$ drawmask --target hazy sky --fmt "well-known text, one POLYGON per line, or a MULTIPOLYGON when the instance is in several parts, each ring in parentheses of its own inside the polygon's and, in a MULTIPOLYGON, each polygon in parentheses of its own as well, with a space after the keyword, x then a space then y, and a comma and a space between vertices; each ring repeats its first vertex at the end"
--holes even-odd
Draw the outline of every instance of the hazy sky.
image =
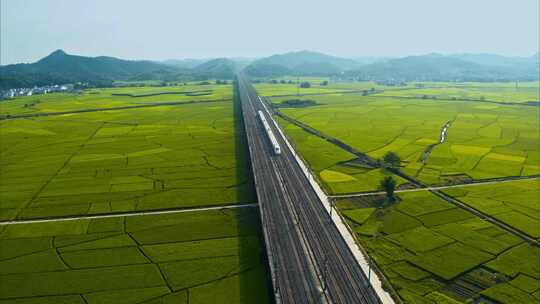
POLYGON ((508 55, 531 55, 539 50, 539 0, 342 0, 324 1, 302 0, 144 0, 1 0, 1 32, 0 63, 32 62, 59 48, 71 53, 92 56, 107 55, 129 59, 156 59, 202 57, 261 56, 290 51, 307 49, 342 56, 398 56, 427 53, 486 52, 508 55))

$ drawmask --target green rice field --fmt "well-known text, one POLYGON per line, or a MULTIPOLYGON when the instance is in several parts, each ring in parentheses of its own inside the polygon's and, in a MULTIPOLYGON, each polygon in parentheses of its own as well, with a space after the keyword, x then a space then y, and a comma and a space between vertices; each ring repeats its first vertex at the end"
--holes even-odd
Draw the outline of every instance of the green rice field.
MULTIPOLYGON (((0 120, 0 220, 29 219, 238 204, 256 202, 248 167, 243 127, 237 119, 238 107, 232 100, 232 86, 189 86, 100 89, 87 90, 80 94, 54 94, 24 97, 0 103, 2 114, 10 115, 108 108, 113 110, 0 120), (131 109, 113 109, 120 106, 176 101, 206 100, 216 101, 131 109)), ((257 208, 245 207, 236 209, 176 213, 38 223, 26 223, 0 226, 0 303, 220 303, 266 303, 270 298, 257 208)))
POLYGON ((349 91, 349 89, 331 88, 315 84, 310 88, 299 88, 297 84, 278 84, 261 83, 257 84, 254 84, 254 86, 260 95, 268 97, 271 96, 292 95, 301 94, 299 95, 308 94, 325 94, 345 91, 349 91))
MULTIPOLYGON (((290 139, 296 150, 300 151, 301 155, 315 173, 319 181, 327 193, 334 194, 367 191, 376 189, 379 185, 380 180, 386 176, 392 174, 382 169, 366 167, 354 162, 355 156, 318 137, 308 133, 296 126, 282 119, 277 118, 279 123, 290 139)), ((406 181, 394 175, 399 184, 404 184, 406 181)))
MULTIPOLYGON (((376 159, 392 150, 403 159, 400 170, 429 185, 441 185, 494 178, 540 174, 540 107, 525 104, 529 101, 539 101, 537 83, 520 84, 519 90, 507 84, 474 84, 452 85, 444 83, 424 83, 413 86, 387 88, 373 84, 376 92, 367 96, 360 93, 339 93, 298 97, 311 102, 297 106, 279 105, 293 97, 272 97, 270 101, 281 113, 324 134, 335 138, 376 159), (449 124, 444 142, 440 143, 441 129, 449 124), (484 94, 483 100, 473 101, 481 98, 474 94, 484 94)), ((540 249, 501 229, 427 192, 400 193, 398 202, 389 206, 376 196, 337 200, 337 206, 353 230, 358 240, 385 275, 396 294, 406 303, 540 303, 540 249)), ((343 194, 378 190, 380 180, 389 173, 362 163, 352 154, 279 117, 278 121, 297 150, 315 173, 328 194, 343 194)), ((445 193, 537 239, 540 228, 539 216, 540 197, 538 180, 523 180, 503 183, 445 189, 445 193)), ((353 89, 366 83, 335 83, 341 88, 353 89)), ((395 176, 398 185, 406 185, 405 181, 395 176)))
POLYGON ((256 208, 242 208, 236 210, 195 212, 86 220, 0 226, 0 303, 115 303, 148 303, 267 303, 270 294, 267 289, 263 247, 258 231, 259 227, 258 212, 256 208))
POLYGON ((540 84, 537 82, 526 82, 517 84, 513 83, 501 84, 502 83, 486 84, 473 83, 447 86, 442 86, 438 83, 434 84, 424 84, 430 88, 420 88, 408 90, 387 90, 377 95, 384 96, 437 99, 476 100, 506 103, 519 103, 536 102, 540 101, 540 84))
POLYGON ((184 85, 182 86, 154 87, 127 87, 100 89, 92 89, 83 91, 79 94, 67 93, 57 93, 19 97, 11 100, 7 100, 0 102, 0 116, 52 112, 60 112, 86 109, 109 108, 124 106, 132 106, 152 104, 162 102, 212 101, 213 100, 228 100, 232 99, 232 85, 184 85))
POLYGON ((328 78, 312 77, 301 77, 297 79, 296 77, 282 77, 274 79, 277 81, 285 80, 287 83, 269 83, 268 79, 266 79, 260 83, 255 83, 254 86, 261 96, 269 97, 273 97, 289 95, 311 95, 337 93, 357 93, 367 91, 371 94, 375 93, 370 90, 375 90, 380 92, 385 91, 391 92, 399 90, 414 88, 409 86, 401 87, 387 86, 373 82, 330 82, 326 85, 321 85, 322 82, 330 80, 328 78), (309 88, 298 88, 298 82, 309 82, 312 86, 309 88), (294 83, 288 83, 290 80, 294 83))
POLYGON ((445 192, 476 209, 497 219, 523 232, 536 239, 540 239, 540 180, 522 180, 504 183, 447 189, 445 192))
MULTIPOLYGON (((78 94, 53 94, 30 96, 0 102, 0 221, 236 205, 256 202, 248 161, 244 131, 231 85, 204 85, 190 83, 171 87, 125 87, 86 90, 78 94), (15 116, 67 111, 75 113, 19 118, 15 116), (155 104, 159 106, 124 109, 118 107, 155 104)), ((0 304, 6 303, 268 303, 271 297, 257 208, 244 207, 231 209, 196 211, 66 221, 0 225, 0 304)), ((313 87, 299 90, 296 83, 258 83, 254 85, 282 114, 339 140, 376 160, 393 150, 403 159, 399 170, 428 185, 442 185, 495 178, 540 175, 540 108, 527 102, 539 102, 537 83, 488 83, 411 83, 404 86, 387 86, 371 82, 331 82, 326 86, 319 85, 329 78, 304 76, 300 81, 310 81, 313 87), (294 106, 280 103, 293 99, 312 101, 294 106), (442 127, 449 124, 444 143, 439 143, 442 127)), ((396 203, 383 202, 380 195, 341 199, 335 203, 360 243, 389 281, 388 287, 406 303, 540 303, 540 249, 480 218, 426 191, 399 193, 396 203)), ((360 161, 353 154, 276 116, 278 123, 328 194, 344 194, 380 190, 380 180, 392 173, 360 161)), ((540 182, 534 179, 444 189, 446 194, 540 241, 540 182)), ((404 179, 392 174, 401 188, 410 186, 404 179)), ((296 77, 283 77, 275 80, 296 81, 296 77)))
POLYGON ((406 303, 463 303, 471 301, 493 300, 499 303, 540 303, 540 249, 531 245, 491 224, 427 192, 400 193, 398 202, 382 209, 379 204, 381 198, 373 197, 338 200, 337 206, 350 225, 361 245, 365 247, 375 263, 383 272, 401 299, 406 303))
MULTIPOLYGON (((436 185, 452 183, 456 180, 474 180, 510 176, 526 176, 540 174, 540 107, 524 105, 506 105, 491 103, 455 100, 404 99, 388 97, 364 96, 360 94, 350 93, 302 97, 316 102, 313 106, 279 108, 280 112, 321 132, 337 139, 374 158, 380 158, 389 151, 395 151, 403 160, 401 170, 427 184, 436 185), (439 143, 442 127, 450 123, 444 143, 439 143), (433 149, 425 155, 431 145, 433 149)), ((332 192, 364 191, 367 187, 353 187, 332 192)), ((278 104, 292 97, 271 98, 272 104, 278 104)), ((299 145, 300 154, 324 154, 313 151, 307 152, 299 145)), ((324 163, 314 164, 320 160, 312 160, 311 165, 316 168, 324 167, 324 163)), ((328 149, 321 144, 310 148, 324 151, 328 149)), ((306 137, 297 134, 291 137, 306 137)), ((338 157, 342 161, 347 159, 338 157)))
POLYGON ((2 142, 0 153, 0 198, 3 202, 0 211, 0 219, 31 218, 145 210, 254 202, 255 198, 251 182, 248 178, 243 128, 235 119, 233 102, 229 101, 62 115, 27 119, 0 120, 0 138, 2 142))

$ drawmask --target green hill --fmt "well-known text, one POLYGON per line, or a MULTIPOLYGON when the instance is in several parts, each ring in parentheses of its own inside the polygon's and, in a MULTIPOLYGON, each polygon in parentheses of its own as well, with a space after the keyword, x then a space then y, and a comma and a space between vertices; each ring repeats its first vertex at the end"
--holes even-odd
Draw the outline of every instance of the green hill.
POLYGON ((331 75, 359 67, 361 64, 354 60, 337 57, 332 56, 316 52, 306 51, 292 52, 275 55, 257 60, 246 67, 246 72, 253 76, 265 77, 266 76, 295 75, 331 75))
POLYGON ((68 54, 61 50, 57 50, 44 58, 34 63, 28 64, 17 64, 4 66, 0 67, 0 88, 41 86, 42 85, 67 83, 86 82, 90 84, 99 86, 111 84, 113 80, 128 80, 142 74, 153 75, 173 74, 179 70, 173 67, 148 61, 133 61, 104 56, 96 57, 88 57, 72 55, 68 54))
POLYGON ((217 58, 203 63, 193 68, 192 72, 195 78, 202 79, 216 78, 221 79, 232 79, 237 68, 237 64, 233 61, 229 59, 223 58, 217 58))
POLYGON ((355 70, 346 72, 344 76, 361 80, 389 80, 412 81, 502 81, 525 80, 534 80, 538 79, 538 62, 533 58, 528 61, 524 61, 519 64, 516 60, 513 64, 508 64, 508 59, 503 60, 498 57, 488 56, 445 56, 438 54, 431 54, 419 56, 411 56, 397 59, 393 59, 382 62, 365 65, 355 70), (498 60, 499 64, 494 64, 498 60))

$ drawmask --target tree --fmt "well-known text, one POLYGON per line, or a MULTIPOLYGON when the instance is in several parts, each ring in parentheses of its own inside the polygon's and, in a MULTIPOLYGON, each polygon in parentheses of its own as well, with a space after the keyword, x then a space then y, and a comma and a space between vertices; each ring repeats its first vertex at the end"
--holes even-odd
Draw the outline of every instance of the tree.
POLYGON ((394 193, 396 186, 396 182, 392 176, 386 176, 381 181, 380 186, 386 193, 388 199, 392 201, 396 198, 394 198, 394 193))
POLYGON ((322 86, 327 86, 328 85, 328 81, 326 80, 324 81, 323 81, 319 84, 322 86))
POLYGON ((305 81, 305 82, 300 83, 300 88, 310 88, 311 86, 310 82, 305 81))
POLYGON ((392 151, 390 151, 386 153, 383 158, 383 161, 386 166, 392 167, 396 167, 400 165, 401 161, 400 157, 394 152, 392 151))

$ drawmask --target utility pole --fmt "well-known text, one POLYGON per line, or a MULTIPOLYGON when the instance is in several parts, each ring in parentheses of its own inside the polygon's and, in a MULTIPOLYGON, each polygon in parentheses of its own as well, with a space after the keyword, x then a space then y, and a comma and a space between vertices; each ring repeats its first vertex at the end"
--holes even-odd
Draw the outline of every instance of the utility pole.
POLYGON ((281 299, 280 288, 278 274, 278 261, 276 256, 274 256, 274 263, 275 269, 274 273, 275 275, 275 292, 280 299, 281 299))
POLYGON ((368 282, 371 286, 371 278, 370 280, 371 274, 371 260, 369 256, 367 257, 368 263, 368 282))
POLYGON ((327 288, 327 283, 328 265, 328 259, 326 253, 324 259, 323 271, 322 276, 323 274, 323 292, 326 292, 327 288))

